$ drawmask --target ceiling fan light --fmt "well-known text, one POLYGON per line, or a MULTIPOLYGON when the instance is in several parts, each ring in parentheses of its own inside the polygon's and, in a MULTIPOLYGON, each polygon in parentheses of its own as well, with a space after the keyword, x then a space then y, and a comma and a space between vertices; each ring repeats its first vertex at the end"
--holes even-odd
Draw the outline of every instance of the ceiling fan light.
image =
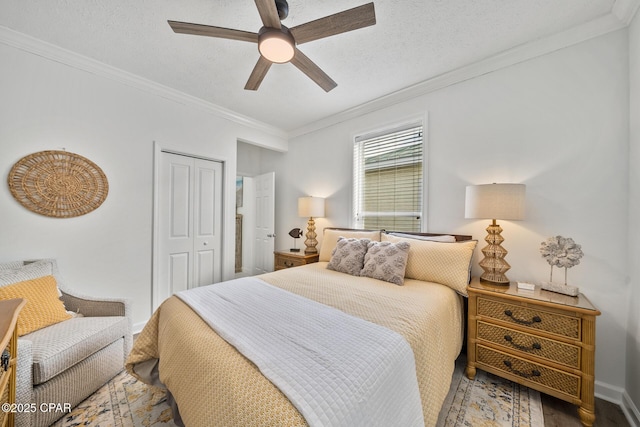
POLYGON ((263 32, 259 36, 258 48, 261 55, 268 60, 275 63, 285 63, 290 61, 293 57, 295 52, 293 39, 290 35, 278 30, 271 30, 263 32))

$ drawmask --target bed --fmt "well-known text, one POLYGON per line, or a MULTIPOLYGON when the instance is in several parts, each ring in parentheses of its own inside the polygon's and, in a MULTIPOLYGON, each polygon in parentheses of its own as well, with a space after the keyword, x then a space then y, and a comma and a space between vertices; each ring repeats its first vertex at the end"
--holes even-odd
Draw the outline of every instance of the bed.
MULTIPOLYGON (((470 262, 477 242, 468 236, 453 236, 450 242, 417 240, 423 236, 328 228, 324 231, 320 262, 261 275, 257 278, 276 288, 298 295, 391 330, 403 336, 413 352, 419 396, 425 426, 435 425, 443 401, 449 389, 455 361, 462 348, 464 325, 463 298, 466 294, 470 262), (372 277, 362 277, 335 270, 336 247, 347 241, 362 240, 389 242, 384 245, 408 242, 409 247, 402 286, 372 277)), ((127 370, 138 379, 167 389, 176 422, 188 426, 308 426, 307 420, 283 392, 264 376, 256 365, 220 336, 181 298, 172 295, 155 311, 136 341, 126 363, 127 370)))

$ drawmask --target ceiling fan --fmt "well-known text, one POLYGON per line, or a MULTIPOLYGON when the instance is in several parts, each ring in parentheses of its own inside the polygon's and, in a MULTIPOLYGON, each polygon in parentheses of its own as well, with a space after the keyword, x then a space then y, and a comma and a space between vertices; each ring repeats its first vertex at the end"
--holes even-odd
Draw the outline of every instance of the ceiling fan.
POLYGON ((169 24, 175 33, 189 34, 237 40, 257 43, 260 56, 245 86, 245 90, 257 90, 272 64, 290 62, 304 73, 327 92, 336 87, 337 83, 297 48, 298 45, 330 36, 373 25, 376 23, 374 4, 370 3, 290 28, 282 25, 280 21, 288 16, 288 4, 286 0, 254 0, 264 26, 256 33, 220 27, 174 21, 168 20, 169 24))

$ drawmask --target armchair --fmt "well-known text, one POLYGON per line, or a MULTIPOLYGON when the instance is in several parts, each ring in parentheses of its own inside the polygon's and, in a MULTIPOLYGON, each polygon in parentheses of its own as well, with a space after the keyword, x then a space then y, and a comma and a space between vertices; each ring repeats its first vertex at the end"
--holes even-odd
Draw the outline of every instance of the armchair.
POLYGON ((35 404, 35 412, 16 413, 16 427, 47 427, 65 414, 40 410, 40 405, 52 403, 60 404, 64 407, 74 407, 93 393, 121 371, 132 344, 131 306, 126 299, 93 298, 75 293, 67 289, 60 277, 55 260, 40 260, 15 269, 3 269, 0 264, 0 286, 7 285, 18 276, 20 282, 48 273, 56 278, 61 298, 67 311, 74 314, 70 318, 23 335, 18 338, 18 349, 16 403, 35 404))

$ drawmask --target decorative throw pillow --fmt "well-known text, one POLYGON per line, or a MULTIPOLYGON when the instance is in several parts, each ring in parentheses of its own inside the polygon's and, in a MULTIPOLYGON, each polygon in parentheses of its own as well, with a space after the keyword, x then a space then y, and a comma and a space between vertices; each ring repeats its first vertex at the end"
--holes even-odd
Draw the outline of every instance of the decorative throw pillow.
POLYGON ((393 243, 389 242, 369 242, 368 249, 364 261, 364 266, 360 275, 385 281, 400 285, 404 284, 405 271, 410 248, 410 244, 406 242, 393 243))
POLYGON ((467 286, 469 282, 472 257, 477 244, 477 240, 471 240, 452 243, 428 241, 421 241, 388 235, 383 235, 381 240, 392 242, 412 242, 407 263, 406 272, 407 278, 439 283, 448 286, 463 296, 467 296, 467 286))
POLYGON ((336 245, 339 237, 352 238, 357 238, 361 239, 366 238, 375 241, 380 241, 380 231, 367 231, 331 229, 324 229, 323 236, 320 246, 319 261, 322 262, 329 262, 336 245))
POLYGON ((18 298, 25 298, 27 302, 20 313, 18 317, 17 325, 18 335, 22 336, 34 331, 71 318, 71 316, 65 310, 63 303, 59 300, 55 277, 51 275, 43 277, 20 282, 0 287, 0 300, 4 300, 18 298))
POLYGON ((363 266, 365 254, 370 240, 366 239, 349 238, 339 237, 327 268, 333 270, 356 276, 359 276, 363 266))

